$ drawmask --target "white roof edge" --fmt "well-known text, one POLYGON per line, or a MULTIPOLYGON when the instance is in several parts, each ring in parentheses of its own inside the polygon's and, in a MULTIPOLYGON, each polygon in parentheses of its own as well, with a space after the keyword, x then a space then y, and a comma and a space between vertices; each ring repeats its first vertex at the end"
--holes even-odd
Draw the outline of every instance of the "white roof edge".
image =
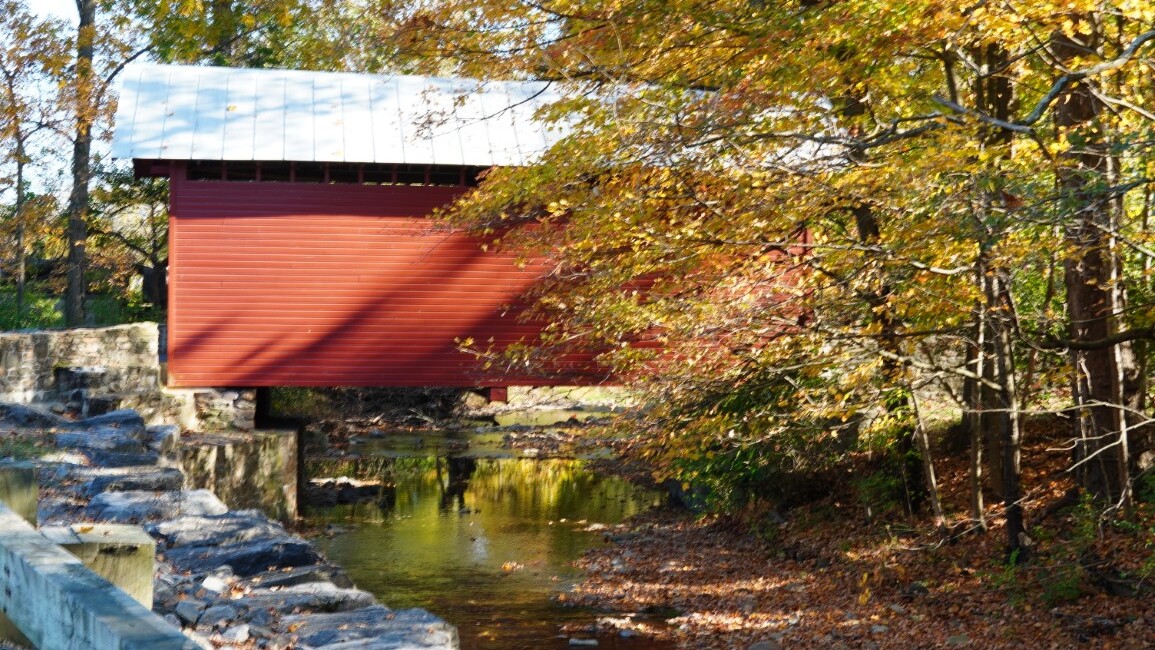
POLYGON ((213 153, 209 160, 219 160, 434 164, 435 152, 453 151, 452 163, 473 166, 530 164, 564 135, 559 129, 546 129, 526 106, 513 104, 515 96, 541 92, 534 105, 560 97, 545 81, 498 82, 456 78, 269 69, 248 69, 139 63, 128 66, 120 75, 120 100, 115 122, 112 156, 119 159, 193 160, 196 152, 213 153), (466 100, 485 107, 486 115, 453 109, 463 92, 466 100), (282 97, 262 96, 258 88, 271 86, 284 83, 282 97), (256 121, 252 137, 227 137, 220 148, 205 143, 221 140, 223 134, 246 133, 256 121), (546 133, 547 137, 524 142, 525 133, 546 133), (199 92, 201 87, 227 88, 227 92, 199 92), (266 139, 283 139, 283 146, 270 146, 266 139), (252 107, 243 102, 252 96, 252 107))

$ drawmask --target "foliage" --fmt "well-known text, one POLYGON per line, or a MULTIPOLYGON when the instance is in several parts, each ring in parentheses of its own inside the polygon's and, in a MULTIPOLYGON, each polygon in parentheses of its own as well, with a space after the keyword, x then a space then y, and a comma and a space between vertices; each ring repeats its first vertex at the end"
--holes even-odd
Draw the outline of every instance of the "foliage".
MULTIPOLYGON (((392 41, 414 69, 501 78, 547 78, 563 97, 541 115, 567 127, 569 134, 534 166, 491 171, 480 188, 445 215, 449 222, 487 234, 501 233, 502 245, 552 257, 554 268, 535 297, 538 313, 555 323, 536 345, 545 351, 579 345, 602 351, 601 361, 651 389, 652 456, 666 476, 734 482, 724 501, 786 458, 847 451, 822 434, 824 423, 871 415, 858 440, 893 440, 905 457, 914 428, 906 413, 918 391, 960 375, 985 386, 980 397, 1009 455, 988 455, 1010 513, 1009 545, 1017 548, 1019 409, 1033 406, 1037 387, 1079 385, 1069 401, 1088 406, 1080 427, 1080 454, 1112 461, 1118 418, 1137 409, 1131 387, 1114 396, 1097 392, 1117 373, 1143 372, 1129 360, 1129 339, 1150 331, 1149 307, 1125 302, 1124 286, 1146 281, 1132 261, 1151 236, 1142 206, 1150 204, 1151 86, 1144 82, 1155 41, 1155 13, 1139 2, 1087 2, 1023 6, 924 1, 730 2, 452 2, 394 3, 392 41), (985 375, 974 377, 966 351, 978 349, 985 375), (738 394, 732 412, 720 395, 738 394), (775 390, 757 390, 766 376, 775 390)), ((1084 475, 1089 488, 1113 501, 1121 479, 1084 475)))
POLYGON ((20 461, 37 459, 44 454, 48 447, 43 439, 37 436, 10 433, 0 436, 0 459, 11 459, 20 461))
MULTIPOLYGON (((89 194, 94 183, 108 190, 103 200, 125 205, 124 183, 112 176, 107 187, 93 175, 101 160, 92 145, 107 136, 115 107, 113 92, 119 74, 133 61, 152 59, 172 62, 284 67, 343 68, 354 65, 379 65, 380 59, 356 47, 369 41, 353 37, 374 23, 365 3, 349 0, 221 0, 212 2, 156 0, 77 0, 77 25, 70 29, 65 22, 35 19, 26 0, 5 0, 3 30, 11 47, 0 62, 9 89, 0 113, 5 113, 0 140, 19 154, 9 153, 9 159, 31 163, 32 143, 26 137, 34 126, 48 134, 38 163, 71 170, 66 225, 54 234, 65 241, 67 281, 64 309, 66 321, 73 326, 92 321, 84 316, 86 293, 124 289, 126 253, 159 259, 156 245, 141 250, 138 237, 107 226, 89 194), (13 70, 21 74, 38 67, 41 78, 29 86, 48 96, 46 109, 11 91, 12 87, 30 85, 21 80, 14 84, 13 70), (56 152, 71 151, 71 165, 55 159, 56 152), (13 125, 24 125, 24 131, 12 131, 13 125)), ((150 242, 163 241, 163 233, 154 227, 150 242)), ((23 215, 19 223, 28 221, 18 196, 16 214, 23 215)), ((147 203, 144 190, 136 198, 147 203)))
POLYGON ((280 417, 297 417, 315 419, 329 415, 333 410, 330 398, 320 391, 313 388, 285 386, 272 389, 270 411, 280 417))
POLYGON ((57 308, 58 298, 50 295, 37 294, 31 292, 25 296, 23 308, 18 311, 17 302, 15 292, 3 290, 0 294, 0 330, 39 329, 58 327, 63 324, 62 315, 57 308))

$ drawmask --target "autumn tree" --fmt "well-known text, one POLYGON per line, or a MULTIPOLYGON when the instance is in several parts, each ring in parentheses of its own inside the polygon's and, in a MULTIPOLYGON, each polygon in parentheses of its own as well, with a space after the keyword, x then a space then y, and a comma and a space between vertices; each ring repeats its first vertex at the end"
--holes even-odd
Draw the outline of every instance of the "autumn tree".
POLYGON ((38 144, 43 144, 45 136, 51 136, 58 123, 59 109, 51 90, 53 76, 64 65, 66 58, 60 46, 60 25, 52 21, 40 19, 31 14, 23 4, 15 0, 7 0, 0 4, 0 29, 4 46, 0 54, 0 142, 4 146, 9 176, 6 181, 13 197, 11 212, 4 232, 11 236, 13 256, 11 271, 16 284, 14 324, 22 327, 26 296, 27 238, 35 225, 45 223, 47 202, 38 199, 32 189, 30 170, 37 169, 36 158, 38 144))
MULTIPOLYGON (((1030 6, 916 2, 653 3, 639 0, 625 3, 392 3, 392 42, 415 68, 485 77, 546 79, 563 97, 542 116, 565 126, 570 134, 532 167, 496 170, 449 215, 455 224, 502 235, 505 244, 552 256, 556 265, 538 295, 538 309, 555 323, 546 336, 514 354, 578 341, 603 351, 604 362, 646 379, 659 406, 647 412, 657 461, 681 478, 755 476, 776 468, 797 471, 819 464, 827 452, 871 442, 919 441, 917 391, 937 385, 954 392, 965 411, 975 413, 975 518, 981 522, 983 485, 991 479, 1008 515, 1008 548, 1017 554, 1024 539, 1019 487, 1020 415, 1033 402, 1033 384, 1056 375, 1048 349, 1070 349, 1071 403, 1083 417, 1076 468, 1094 460, 1116 477, 1105 482, 1085 474, 1087 488, 1114 500, 1126 482, 1126 459, 1116 463, 1142 413, 1128 340, 1150 335, 1139 308, 1125 302, 1124 242, 1140 252, 1146 236, 1127 214, 1134 191, 1149 192, 1150 179, 1140 172, 1150 121, 1147 70, 1152 12, 1141 3, 1086 3, 1030 6), (1066 313, 1055 312, 1054 258, 1065 268, 1066 313), (972 381, 968 399, 952 389, 958 376, 972 381)), ((924 462, 928 492, 934 493, 933 464, 924 462)))
POLYGON ((135 179, 132 170, 113 168, 101 170, 99 183, 93 192, 93 211, 92 230, 109 268, 113 269, 114 282, 124 294, 136 294, 128 289, 132 277, 137 275, 141 278, 139 301, 164 309, 167 305, 168 210, 168 184, 166 179, 151 178, 135 179))
POLYGON ((306 67, 325 68, 341 67, 354 58, 340 26, 346 24, 331 17, 337 11, 349 11, 346 3, 323 0, 222 0, 209 3, 189 2, 106 0, 76 0, 78 20, 74 34, 74 60, 61 84, 73 117, 72 187, 68 205, 68 286, 65 302, 65 321, 73 326, 84 323, 84 296, 87 290, 85 269, 89 259, 86 250, 90 221, 90 194, 93 177, 93 143, 109 128, 113 111, 116 76, 131 62, 142 59, 227 65, 306 67))

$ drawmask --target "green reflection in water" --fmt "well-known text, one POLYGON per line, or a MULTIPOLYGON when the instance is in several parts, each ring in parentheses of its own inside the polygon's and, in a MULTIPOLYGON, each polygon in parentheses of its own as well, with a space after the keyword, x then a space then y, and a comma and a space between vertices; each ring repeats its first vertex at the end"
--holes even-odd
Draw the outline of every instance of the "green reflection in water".
MULTIPOLYGON (((593 622, 594 614, 557 605, 555 595, 568 590, 579 576, 571 564, 588 548, 605 542, 599 525, 612 525, 661 501, 659 495, 614 478, 595 475, 578 460, 532 460, 455 458, 373 458, 344 461, 323 460, 310 466, 310 475, 382 478, 387 484, 376 502, 311 511, 313 523, 355 524, 346 532, 318 543, 330 559, 345 569, 358 586, 374 593, 391 608, 424 607, 458 626, 464 648, 567 648, 566 640, 558 637, 558 625, 567 621, 593 622)), ((600 647, 659 648, 651 643, 603 637, 600 647)))

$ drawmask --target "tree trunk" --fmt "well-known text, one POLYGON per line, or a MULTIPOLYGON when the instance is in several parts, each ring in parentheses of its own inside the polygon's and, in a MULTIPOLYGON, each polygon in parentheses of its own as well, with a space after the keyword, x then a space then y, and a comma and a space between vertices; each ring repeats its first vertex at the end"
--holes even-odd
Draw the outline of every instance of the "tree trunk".
MULTIPOLYGON (((968 379, 970 390, 966 405, 969 410, 965 419, 969 426, 971 507, 972 517, 982 531, 987 531, 983 491, 983 447, 981 421, 984 410, 984 403, 981 398, 982 386, 978 379, 968 379)), ((987 319, 983 307, 979 304, 975 310, 976 317, 974 346, 968 346, 968 357, 973 355, 974 363, 968 367, 978 378, 985 377, 987 363, 986 344, 987 319)), ((985 276, 985 267, 980 264, 978 274, 980 283, 985 276)))
MULTIPOLYGON (((1070 85, 1056 102, 1055 126, 1071 129, 1082 127, 1081 144, 1075 144, 1063 155, 1057 173, 1058 184, 1074 212, 1064 235, 1073 253, 1064 264, 1070 339, 1076 343, 1102 340, 1120 332, 1126 299, 1119 259, 1113 247, 1119 206, 1103 189, 1111 184, 1110 144, 1101 140, 1101 130, 1091 128, 1103 108, 1086 80, 1070 85)), ((1079 414, 1079 438, 1074 459, 1082 485, 1094 496, 1106 502, 1114 502, 1129 493, 1128 423, 1143 410, 1142 380, 1132 345, 1128 342, 1082 349, 1076 345, 1071 350, 1075 404, 1079 414)), ((1058 60, 1067 60, 1085 46, 1057 33, 1051 37, 1051 46, 1058 60)))
MULTIPOLYGON (((901 341, 898 332, 898 324, 894 321, 892 311, 886 304, 892 290, 884 278, 880 277, 878 284, 869 298, 872 316, 880 327, 879 345, 892 354, 882 361, 882 372, 888 386, 895 387, 904 385, 901 375, 905 370, 896 359, 902 357, 901 341)), ((923 463, 919 452, 916 427, 907 427, 896 439, 896 452, 900 460, 908 509, 912 514, 919 510, 926 495, 924 482, 923 463)), ((868 205, 859 205, 852 210, 859 239, 864 245, 872 245, 877 243, 881 235, 880 225, 873 209, 868 205)), ((892 413, 907 410, 911 407, 909 396, 892 394, 885 404, 887 411, 892 413)))
MULTIPOLYGON (((1004 501, 1013 490, 1007 483, 1007 477, 1012 473, 1017 483, 1017 468, 1007 468, 1006 459, 1018 454, 1018 448, 1008 449, 1006 443, 1016 437, 1005 414, 1004 391, 994 386, 1005 387, 1004 369, 998 361, 1011 353, 1000 339, 1000 329, 1008 328, 1007 346, 1011 345, 1010 332, 1013 328, 1013 312, 1002 313, 1001 292, 1008 291, 1005 269, 992 268, 989 251, 1000 235, 985 225, 1003 201, 1001 192, 983 189, 978 225, 981 234, 979 268, 984 303, 979 320, 980 334, 976 353, 984 362, 980 364, 982 381, 976 389, 978 431, 973 438, 972 461, 980 464, 984 456, 988 465, 987 477, 993 494, 1004 501)), ((975 47, 972 53, 974 60, 980 62, 981 68, 973 83, 976 109, 1000 120, 1009 121, 1013 94, 1011 79, 1003 73, 1010 57, 1004 48, 994 42, 975 47)), ((1005 129, 989 126, 980 135, 983 148, 999 148, 1009 152, 1014 135, 1005 129)), ((1002 176, 1001 169, 993 168, 986 171, 997 185, 1002 176)), ((1008 293, 1006 309, 1011 309, 1008 293)))
POLYGON ((16 260, 15 276, 16 288, 16 328, 23 328, 25 324, 24 318, 26 295, 26 268, 27 264, 25 234, 25 208, 27 201, 27 193, 24 180, 25 155, 23 138, 18 136, 16 162, 16 189, 15 212, 16 223, 15 234, 16 260))
POLYGON ((998 407, 997 417, 1001 436, 1002 496, 1006 514, 1007 550, 1008 559, 1018 562, 1025 560, 1026 548, 1024 544, 1025 533, 1023 509, 1020 500, 1020 457, 1021 435, 1013 343, 1014 317, 1008 275, 1004 270, 991 272, 986 288, 986 297, 992 313, 990 320, 993 349, 993 365, 998 378, 998 407))
POLYGON ((93 104, 93 63, 97 0, 76 0, 79 17, 75 88, 76 130, 72 163, 72 187, 68 204, 68 282, 65 300, 65 321, 68 326, 76 327, 85 324, 86 264, 87 215, 91 174, 92 125, 96 108, 93 104))
POLYGON ((935 519, 935 525, 938 530, 946 531, 945 518, 938 489, 936 476, 928 432, 918 398, 913 385, 909 387, 911 403, 915 411, 916 423, 914 434, 918 444, 918 450, 922 460, 922 468, 925 481, 925 487, 935 519))

